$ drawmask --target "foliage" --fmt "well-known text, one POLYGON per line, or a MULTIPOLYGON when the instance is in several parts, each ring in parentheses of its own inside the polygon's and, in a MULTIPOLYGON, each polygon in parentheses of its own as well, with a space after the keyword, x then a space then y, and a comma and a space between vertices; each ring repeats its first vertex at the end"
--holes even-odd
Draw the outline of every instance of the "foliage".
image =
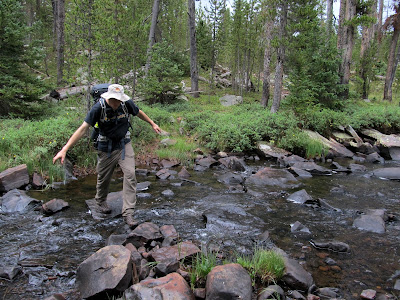
POLYGON ((191 166, 193 165, 196 154, 194 150, 198 148, 197 144, 192 138, 184 137, 173 138, 176 140, 176 144, 169 146, 162 147, 155 151, 159 159, 167 159, 180 161, 181 165, 191 166))
POLYGON ((139 94, 150 100, 151 103, 166 103, 175 100, 178 95, 182 93, 180 82, 182 79, 183 69, 179 54, 178 54, 168 42, 162 42, 154 45, 152 50, 149 74, 146 76, 142 76, 138 81, 138 85, 137 90, 139 94))
POLYGON ((339 84, 339 75, 337 71, 339 66, 339 56, 333 39, 328 37, 321 27, 318 17, 319 10, 318 1, 312 0, 302 0, 297 9, 293 9, 291 17, 297 21, 290 24, 290 32, 293 32, 291 39, 289 55, 290 66, 289 77, 290 83, 289 87, 290 93, 288 100, 292 105, 293 109, 298 111, 316 104, 320 104, 326 107, 334 107, 342 88, 339 84))
POLYGON ((284 275, 285 267, 284 259, 281 255, 276 252, 272 250, 266 250, 257 246, 252 257, 243 256, 238 256, 237 262, 245 268, 249 273, 252 280, 254 286, 258 280, 261 284, 279 281, 278 280, 284 275))
POLYGON ((30 117, 40 114, 35 105, 31 105, 31 101, 38 101, 38 96, 43 90, 43 84, 28 71, 29 65, 34 59, 33 58, 39 59, 40 51, 29 44, 26 44, 26 37, 29 33, 29 29, 25 24, 25 17, 21 1, 9 0, 0 1, 0 97, 1 101, 0 108, 0 115, 10 112, 15 116, 30 117))

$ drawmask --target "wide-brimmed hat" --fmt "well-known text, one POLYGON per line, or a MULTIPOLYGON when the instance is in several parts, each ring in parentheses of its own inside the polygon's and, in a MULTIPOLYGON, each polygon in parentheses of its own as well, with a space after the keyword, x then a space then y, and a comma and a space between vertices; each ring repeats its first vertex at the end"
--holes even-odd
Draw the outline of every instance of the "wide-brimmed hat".
POLYGON ((105 93, 101 94, 101 97, 105 99, 108 99, 113 98, 123 102, 127 101, 131 98, 129 96, 124 93, 124 89, 122 85, 116 84, 112 84, 108 87, 108 91, 105 93))

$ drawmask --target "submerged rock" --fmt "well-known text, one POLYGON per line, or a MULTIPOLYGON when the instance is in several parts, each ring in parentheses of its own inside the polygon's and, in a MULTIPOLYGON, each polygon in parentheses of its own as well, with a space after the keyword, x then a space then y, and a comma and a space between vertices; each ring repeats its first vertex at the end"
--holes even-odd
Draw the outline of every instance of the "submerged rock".
POLYGON ((342 242, 334 241, 330 241, 326 242, 322 241, 315 241, 311 240, 310 243, 312 245, 316 248, 319 249, 323 249, 335 252, 342 252, 346 253, 350 252, 350 246, 347 244, 342 242))
POLYGON ((246 180, 246 184, 254 185, 259 186, 271 186, 283 188, 294 188, 298 187, 302 185, 289 171, 282 169, 275 169, 267 167, 262 169, 255 174, 251 176, 246 180))
POLYGON ((381 178, 393 180, 400 180, 400 167, 393 167, 389 168, 385 168, 377 169, 373 171, 373 175, 379 178, 381 178))
POLYGON ((303 204, 307 202, 308 201, 313 199, 312 196, 309 195, 305 189, 303 189, 301 190, 296 192, 290 195, 287 199, 288 200, 292 202, 299 203, 299 204, 303 204))
POLYGON ((53 199, 49 201, 42 205, 42 209, 45 214, 50 215, 69 207, 69 203, 61 199, 53 199))
POLYGON ((1 211, 5 213, 9 213, 22 212, 27 209, 33 204, 34 205, 40 203, 40 201, 36 199, 32 198, 27 195, 25 191, 20 190, 16 189, 13 189, 5 194, 4 196, 0 198, 1 207, 1 211))

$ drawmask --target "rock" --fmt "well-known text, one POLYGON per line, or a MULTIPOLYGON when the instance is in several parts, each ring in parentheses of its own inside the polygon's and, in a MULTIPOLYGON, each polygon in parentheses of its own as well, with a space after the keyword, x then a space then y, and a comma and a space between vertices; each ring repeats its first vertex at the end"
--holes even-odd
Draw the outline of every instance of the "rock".
POLYGON ((376 295, 376 291, 371 289, 367 289, 369 290, 363 290, 360 296, 361 298, 366 299, 372 300, 375 299, 376 295))
POLYGON ((220 103, 224 106, 230 106, 239 104, 243 103, 243 99, 241 96, 231 95, 225 95, 219 99, 220 103))
POLYGON ((302 130, 307 133, 311 139, 314 139, 320 142, 324 145, 329 149, 329 153, 334 157, 348 157, 350 158, 354 156, 354 153, 333 139, 327 139, 316 132, 315 132, 308 130, 302 130))
POLYGON ((315 292, 317 295, 324 299, 326 298, 331 299, 333 299, 337 297, 338 295, 338 289, 334 288, 326 287, 322 288, 318 288, 315 292))
POLYGON ((365 159, 367 163, 368 162, 373 163, 377 163, 384 164, 385 161, 384 158, 381 157, 378 153, 374 152, 375 153, 368 154, 365 159))
POLYGON ((163 247, 153 251, 151 254, 152 259, 157 262, 169 263, 173 263, 173 260, 178 261, 187 257, 195 254, 200 252, 199 248, 191 242, 187 241, 175 245, 167 247, 163 247))
POLYGON ((305 189, 303 189, 301 190, 296 192, 290 195, 288 195, 290 196, 286 199, 292 202, 299 203, 299 204, 303 204, 308 201, 313 199, 312 198, 308 193, 307 193, 305 189))
POLYGON ((206 291, 205 288, 195 288, 194 291, 193 291, 196 298, 197 299, 205 299, 206 295, 206 291))
POLYGON ((111 210, 111 214, 104 214, 96 211, 96 205, 97 207, 96 200, 94 199, 90 199, 85 201, 86 204, 90 210, 92 215, 93 219, 97 220, 101 220, 114 218, 121 215, 122 207, 123 203, 122 202, 122 191, 118 192, 113 192, 108 194, 107 199, 106 201, 108 206, 111 210))
POLYGON ((259 186, 271 186, 283 188, 295 188, 301 186, 301 184, 289 171, 282 169, 275 169, 267 167, 260 170, 255 174, 251 176, 246 180, 246 184, 251 184, 259 186))
POLYGON ((8 191, 4 196, 3 195, 0 199, 1 207, 1 211, 5 213, 8 213, 21 212, 27 209, 32 205, 34 205, 40 203, 40 201, 31 197, 27 196, 26 192, 21 190, 15 189, 8 191))
POLYGON ((137 266, 137 273, 140 281, 148 277, 150 273, 150 268, 149 264, 147 260, 142 258, 137 266))
POLYGON ((179 165, 180 163, 177 161, 171 160, 173 161, 169 160, 163 159, 160 163, 164 169, 168 169, 179 165))
POLYGON ((292 168, 296 168, 304 170, 312 174, 313 175, 330 175, 332 174, 331 170, 328 169, 318 165, 316 163, 312 162, 297 162, 293 164, 292 163, 292 168))
POLYGON ((391 167, 389 168, 384 168, 376 169, 373 171, 373 175, 379 178, 395 180, 400 180, 400 167, 391 167))
POLYGON ((4 278, 8 280, 11 280, 15 278, 22 270, 23 269, 19 266, 0 266, 0 278, 4 278))
POLYGON ((355 220, 354 219, 353 226, 361 230, 377 233, 384 233, 385 231, 385 224, 384 220, 381 216, 372 214, 365 214, 367 215, 362 215, 355 220))
POLYGON ((121 245, 125 244, 127 236, 126 234, 112 234, 107 238, 106 242, 106 246, 115 245, 121 245))
POLYGON ((214 165, 218 163, 218 161, 217 161, 211 157, 205 157, 207 158, 203 158, 198 161, 197 164, 201 166, 206 168, 210 168, 214 165))
POLYGON ((240 159, 234 156, 230 157, 222 158, 221 157, 218 161, 224 166, 229 169, 231 169, 234 171, 242 172, 246 170, 246 165, 243 160, 244 159, 240 159))
POLYGON ((160 143, 164 146, 172 146, 176 144, 178 142, 174 139, 167 138, 160 141, 160 143))
POLYGON ((139 299, 146 300, 165 300, 169 299, 180 300, 195 300, 195 297, 187 282, 183 278, 182 276, 177 273, 172 273, 167 276, 155 279, 151 278, 146 279, 130 287, 124 294, 124 299, 129 300, 135 300, 139 299))
POLYGON ((307 162, 307 160, 299 156, 295 155, 292 155, 288 156, 283 156, 278 158, 278 162, 281 167, 290 167, 296 163, 299 162, 307 162))
POLYGON ((346 253, 350 252, 350 246, 347 244, 342 242, 334 241, 330 241, 326 242, 322 241, 315 241, 311 240, 310 243, 312 245, 316 248, 319 249, 324 249, 335 252, 342 252, 346 253))
POLYGON ((283 290, 280 286, 276 285, 271 285, 266 288, 263 291, 257 298, 257 300, 277 299, 281 300, 285 300, 286 298, 283 290))
POLYGON ((291 153, 283 149, 276 147, 268 142, 260 141, 261 142, 257 142, 256 150, 259 155, 266 158, 277 158, 289 156, 291 153))
POLYGON ((394 290, 399 290, 400 292, 400 279, 397 279, 394 286, 394 290))
POLYGON ((29 175, 26 163, 21 165, 7 169, 0 173, 0 192, 7 192, 11 190, 20 188, 28 184, 29 182, 29 175))
POLYGON ((294 167, 289 167, 288 169, 292 174, 297 175, 299 178, 303 179, 308 178, 312 178, 312 174, 310 172, 294 167))
POLYGON ((167 260, 163 262, 158 262, 155 268, 156 273, 158 277, 164 276, 171 273, 176 272, 179 268, 181 263, 174 258, 169 259, 171 260, 167 260))
POLYGON ((162 191, 161 194, 166 197, 173 197, 175 195, 173 191, 169 189, 162 191))
POLYGON ((291 232, 294 233, 300 232, 302 233, 306 233, 310 234, 311 233, 309 229, 298 221, 297 221, 293 224, 291 224, 291 232))
POLYGON ((144 199, 148 199, 152 198, 152 194, 148 193, 137 193, 136 196, 137 198, 144 199))
POLYGON ((32 178, 32 187, 36 189, 39 189, 44 187, 46 183, 42 176, 36 172, 34 172, 32 178))
POLYGON ((163 169, 159 170, 156 174, 156 177, 162 180, 168 179, 171 175, 171 174, 168 169, 163 169))
POLYGON ((148 190, 151 184, 149 181, 147 181, 143 182, 137 183, 137 192, 139 192, 143 191, 148 190))
POLYGON ((294 299, 306 300, 306 298, 299 292, 295 290, 292 290, 288 291, 288 293, 290 296, 291 297, 294 299))
POLYGON ((113 290, 121 292, 126 290, 130 285, 132 278, 132 266, 130 257, 132 253, 126 248, 119 245, 113 245, 102 248, 79 265, 77 271, 76 282, 82 298, 86 298, 94 296, 107 291, 113 290))
POLYGON ((159 228, 156 224, 148 222, 146 222, 137 226, 127 237, 127 243, 132 243, 135 247, 140 248, 138 247, 144 246, 154 240, 160 240, 162 237, 162 235, 159 228))
POLYGON ((290 258, 284 257, 285 261, 285 268, 286 266, 284 277, 283 275, 282 280, 289 288, 297 290, 306 291, 313 285, 313 279, 310 273, 304 270, 304 268, 296 261, 290 258))
POLYGON ((172 238, 176 239, 178 238, 178 234, 174 226, 172 225, 164 225, 160 227, 160 231, 164 239, 169 237, 172 238))
POLYGON ((241 175, 229 172, 221 175, 217 178, 218 181, 227 185, 240 185, 244 183, 244 179, 241 175))
POLYGON ((182 167, 182 168, 178 174, 179 177, 184 178, 188 178, 192 176, 190 174, 185 167, 182 167))
POLYGON ((146 176, 150 174, 150 171, 146 169, 140 169, 136 168, 135 171, 136 175, 142 176, 146 176))
POLYGON ((232 263, 214 267, 207 276, 206 285, 206 299, 234 299, 251 300, 252 294, 252 287, 250 275, 248 273, 241 265, 232 263))
POLYGON ((53 295, 44 299, 45 300, 65 300, 65 297, 63 295, 59 294, 53 294, 53 295))
POLYGON ((355 173, 358 172, 364 172, 366 171, 366 167, 362 165, 358 164, 356 164, 352 163, 354 164, 349 164, 348 169, 349 167, 350 171, 355 173))
POLYGON ((69 203, 61 199, 53 199, 49 201, 42 205, 42 209, 45 214, 50 215, 69 207, 69 203))

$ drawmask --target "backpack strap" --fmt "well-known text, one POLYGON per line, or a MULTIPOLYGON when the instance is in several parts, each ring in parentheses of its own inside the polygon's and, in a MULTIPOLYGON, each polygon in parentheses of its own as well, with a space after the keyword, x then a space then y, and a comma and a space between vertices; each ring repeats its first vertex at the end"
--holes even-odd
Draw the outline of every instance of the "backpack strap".
POLYGON ((105 100, 104 98, 100 98, 99 101, 100 104, 102 109, 101 113, 100 122, 104 122, 104 121, 106 117, 106 107, 105 100))

